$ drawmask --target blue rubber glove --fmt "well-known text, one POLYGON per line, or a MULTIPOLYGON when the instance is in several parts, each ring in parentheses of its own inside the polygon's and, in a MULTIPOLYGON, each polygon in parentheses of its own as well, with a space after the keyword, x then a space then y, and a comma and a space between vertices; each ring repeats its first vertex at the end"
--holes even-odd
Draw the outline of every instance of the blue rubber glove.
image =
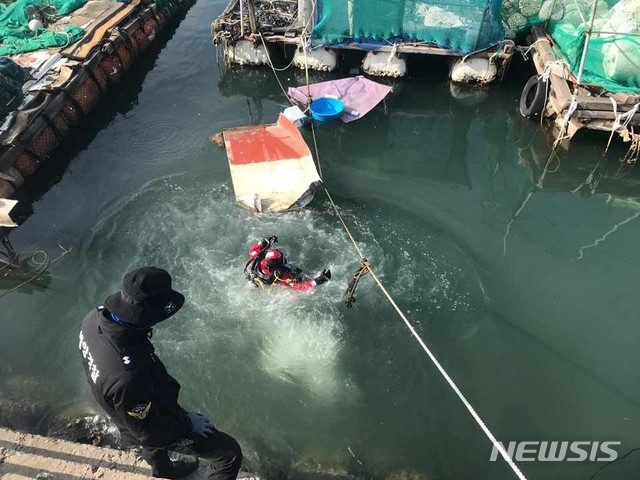
POLYGON ((192 425, 192 431, 197 434, 205 438, 209 435, 214 433, 215 427, 211 424, 209 420, 200 413, 191 412, 187 414, 192 425))

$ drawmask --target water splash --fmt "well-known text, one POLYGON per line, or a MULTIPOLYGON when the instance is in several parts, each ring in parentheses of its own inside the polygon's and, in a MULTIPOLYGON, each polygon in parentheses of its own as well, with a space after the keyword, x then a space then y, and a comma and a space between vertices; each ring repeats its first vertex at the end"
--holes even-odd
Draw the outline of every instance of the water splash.
MULTIPOLYGON (((156 264, 173 273, 175 287, 184 293, 188 303, 182 315, 188 318, 162 327, 170 331, 170 342, 186 356, 191 352, 201 352, 212 360, 221 344, 232 345, 236 351, 229 360, 239 369, 258 368, 277 380, 297 385, 319 399, 336 399, 340 393, 351 390, 340 371, 340 353, 344 344, 344 325, 341 280, 357 267, 357 259, 352 253, 346 240, 327 218, 326 212, 309 210, 257 216, 234 205, 230 189, 225 185, 214 188, 189 178, 171 177, 148 185, 98 226, 83 252, 87 262, 93 257, 104 263, 110 257, 112 264, 107 266, 112 278, 119 279, 124 271, 145 264, 156 264), (281 240, 277 247, 284 249, 292 263, 301 267, 312 279, 322 268, 331 268, 336 280, 308 292, 293 292, 281 287, 260 291, 244 278, 242 270, 248 258, 247 250, 255 241, 276 232, 281 240), (127 259, 115 253, 124 251, 131 253, 127 259)), ((101 282, 97 275, 92 281, 101 282)))

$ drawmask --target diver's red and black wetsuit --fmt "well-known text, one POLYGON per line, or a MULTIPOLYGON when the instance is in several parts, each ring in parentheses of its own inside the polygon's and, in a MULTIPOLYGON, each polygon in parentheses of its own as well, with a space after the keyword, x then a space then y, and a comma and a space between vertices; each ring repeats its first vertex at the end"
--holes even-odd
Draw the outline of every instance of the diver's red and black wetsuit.
POLYGON ((302 280, 293 275, 291 269, 285 266, 278 272, 272 272, 267 264, 268 260, 266 257, 267 249, 270 245, 269 240, 263 239, 249 249, 249 255, 252 260, 247 265, 245 270, 249 270, 249 273, 255 275, 250 279, 258 285, 270 285, 277 284, 282 285, 294 290, 301 291, 307 290, 316 286, 317 282, 314 280, 302 280))

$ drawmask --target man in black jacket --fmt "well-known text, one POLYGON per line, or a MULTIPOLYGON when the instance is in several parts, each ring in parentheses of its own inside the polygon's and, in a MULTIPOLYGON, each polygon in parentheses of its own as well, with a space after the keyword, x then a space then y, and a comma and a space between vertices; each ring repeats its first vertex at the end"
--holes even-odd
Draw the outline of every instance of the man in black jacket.
POLYGON ((188 475, 198 467, 197 459, 170 461, 168 449, 204 456, 212 460, 206 476, 211 480, 236 480, 242 458, 241 448, 232 437, 215 429, 203 415, 185 411, 178 403, 179 383, 169 375, 164 365, 156 355, 150 340, 153 326, 175 314, 184 304, 184 296, 171 288, 171 277, 166 271, 153 267, 144 267, 125 274, 122 290, 108 297, 103 306, 93 309, 83 320, 79 337, 79 346, 87 379, 96 400, 120 430, 123 441, 130 445, 142 445, 142 457, 151 465, 153 477, 178 478, 188 475))

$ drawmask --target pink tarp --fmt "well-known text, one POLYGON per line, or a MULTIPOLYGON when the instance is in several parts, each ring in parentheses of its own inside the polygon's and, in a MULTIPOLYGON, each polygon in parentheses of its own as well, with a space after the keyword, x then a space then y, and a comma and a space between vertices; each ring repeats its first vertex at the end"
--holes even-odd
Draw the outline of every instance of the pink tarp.
POLYGON ((345 112, 341 117, 342 121, 346 123, 359 119, 369 112, 379 103, 385 98, 392 89, 389 87, 367 79, 362 76, 357 76, 336 80, 330 81, 298 87, 288 89, 288 95, 295 101, 300 104, 306 104, 308 99, 309 90, 313 99, 328 96, 333 96, 338 98, 344 102, 345 106, 345 112), (358 112, 356 116, 349 114, 352 110, 358 112))

